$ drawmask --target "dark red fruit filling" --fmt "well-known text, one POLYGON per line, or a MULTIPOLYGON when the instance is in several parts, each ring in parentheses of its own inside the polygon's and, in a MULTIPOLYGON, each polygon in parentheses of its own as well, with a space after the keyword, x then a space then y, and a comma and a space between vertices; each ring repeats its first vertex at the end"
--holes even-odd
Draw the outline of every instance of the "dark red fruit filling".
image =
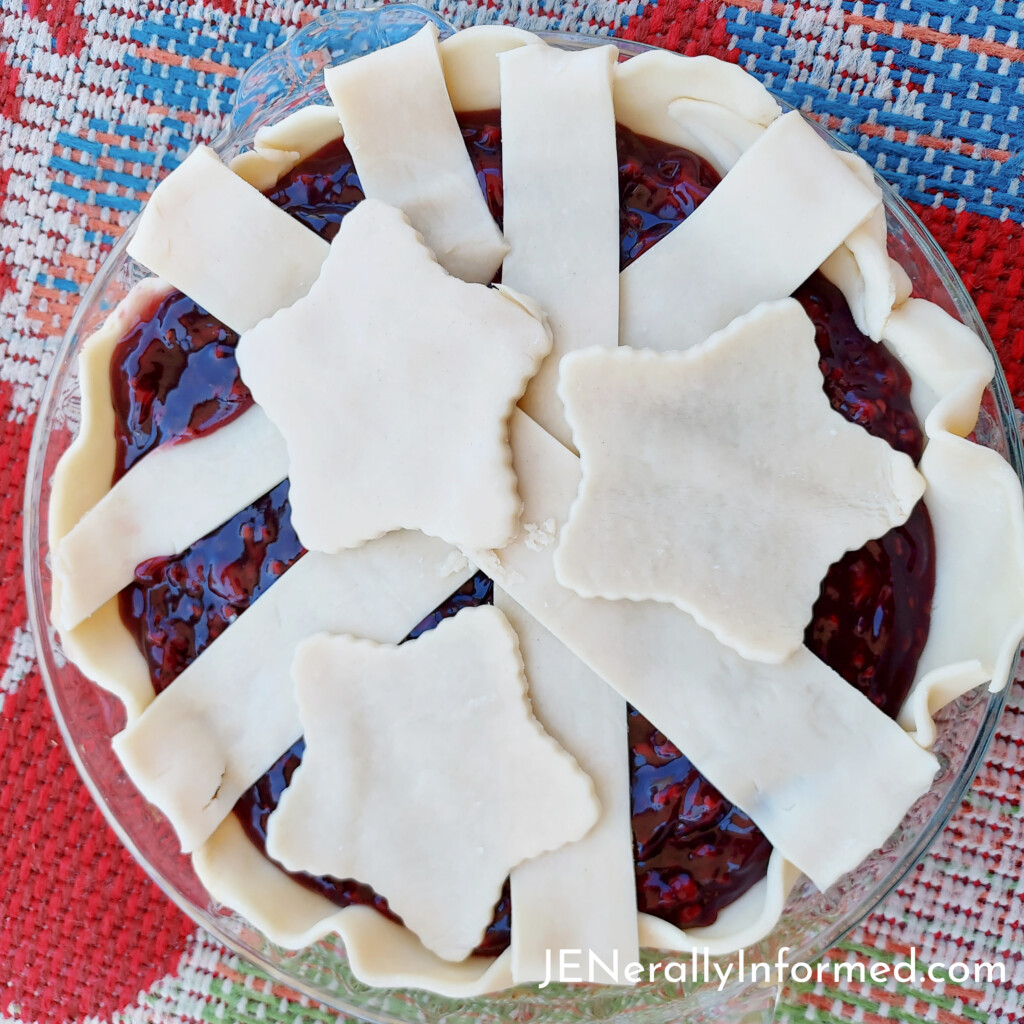
POLYGON ((291 526, 288 499, 289 481, 285 481, 178 556, 150 559, 136 567, 135 581, 119 594, 121 616, 148 661, 155 690, 162 691, 233 621, 305 552, 291 526))
POLYGON ((498 111, 484 111, 458 115, 461 131, 476 172, 477 179, 492 215, 499 227, 503 226, 503 189, 501 136, 498 111))
POLYGON ((903 365, 892 355, 884 344, 874 344, 858 330, 849 307, 841 291, 817 271, 794 294, 815 326, 825 391, 833 408, 850 421, 860 424, 870 433, 886 440, 896 449, 919 461, 924 451, 924 435, 910 402, 911 379, 903 365))
POLYGON ((895 718, 910 689, 928 634, 932 594, 935 580, 934 541, 930 518, 924 503, 920 501, 905 524, 845 556, 831 567, 823 583, 804 640, 807 647, 889 716, 895 718))
POLYGON ((252 405, 252 395, 240 379, 234 352, 239 337, 177 290, 143 313, 133 329, 118 344, 111 359, 111 393, 115 416, 116 454, 114 481, 120 478, 139 458, 162 443, 200 436, 229 422, 252 405))
MULTIPOLYGON (((891 717, 895 717, 909 692, 928 634, 935 577, 933 528, 924 502, 920 502, 904 525, 846 555, 829 569, 804 638, 808 648, 891 717)), ((910 402, 911 380, 906 370, 884 345, 873 343, 858 330, 842 292, 817 272, 794 293, 815 325, 825 391, 834 409, 918 462, 924 450, 924 435, 910 402)))
POLYGON ((617 130, 620 201, 620 269, 624 269, 666 235, 694 211, 720 181, 720 177, 706 161, 690 151, 642 136, 620 125, 617 130))
MULTIPOLYGON (((628 724, 639 908, 688 928, 707 924, 764 875, 771 846, 746 815, 720 795, 672 744, 631 708, 628 724)), ((165 687, 304 551, 291 529, 286 482, 181 555, 145 562, 121 597, 122 616, 148 660, 157 690, 165 687)), ((824 582, 805 641, 813 651, 891 715, 905 698, 927 634, 934 577, 932 532, 926 511, 920 505, 907 524, 834 564, 824 582)), ((164 301, 120 343, 112 368, 118 416, 119 473, 154 445, 201 433, 236 416, 252 401, 238 377, 232 349, 238 338, 177 292, 164 301)), ((825 391, 836 410, 918 459, 924 440, 909 403, 910 380, 897 360, 858 331, 841 293, 816 273, 796 294, 816 326, 825 391)), ((685 150, 618 128, 622 238, 621 263, 625 267, 685 219, 719 182, 708 163, 685 150)), ((267 193, 271 200, 327 239, 363 195, 347 147, 337 140, 304 161, 267 193)), ((464 139, 492 213, 500 223, 502 215, 501 142, 497 111, 460 117, 464 139)), ((240 800, 235 810, 255 844, 263 849, 266 823, 302 754, 301 740, 240 800)), ((294 876, 340 905, 366 903, 393 917, 384 900, 358 881, 294 876)), ((480 574, 409 633, 412 638, 460 608, 491 601, 491 582, 480 574)), ((479 952, 496 954, 508 945, 509 905, 507 888, 479 952)))
POLYGON ((349 151, 343 140, 337 139, 304 160, 265 193, 269 199, 326 240, 333 240, 343 219, 364 197, 349 151))
POLYGON ((764 877, 772 846, 745 813, 723 798, 672 743, 632 707, 629 712, 629 741, 632 749, 631 790, 638 901, 638 909, 666 919, 685 929, 713 923, 721 909, 764 877))

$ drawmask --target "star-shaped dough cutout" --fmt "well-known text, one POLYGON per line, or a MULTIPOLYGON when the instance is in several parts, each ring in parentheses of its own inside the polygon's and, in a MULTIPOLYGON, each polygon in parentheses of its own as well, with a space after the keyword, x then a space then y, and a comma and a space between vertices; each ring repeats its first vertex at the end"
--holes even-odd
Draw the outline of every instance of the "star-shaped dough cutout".
POLYGON ((400 210, 368 198, 345 218, 315 284, 305 297, 242 335, 236 352, 244 381, 285 438, 289 455, 293 525, 306 548, 330 552, 353 547, 395 529, 411 528, 469 547, 501 547, 515 535, 520 507, 508 441, 508 417, 552 344, 543 320, 526 299, 508 290, 467 283, 447 274, 400 210))
POLYGON ((833 411, 823 391, 813 325, 795 299, 761 305, 703 343, 684 352, 662 353, 634 349, 585 350, 562 359, 559 389, 581 458, 582 482, 554 558, 559 582, 585 597, 673 602, 746 658, 771 663, 782 662, 799 647, 823 578, 832 562, 905 521, 924 491, 924 481, 909 458, 833 411))
POLYGON ((317 635, 299 644, 292 669, 306 744, 305 754, 268 825, 267 852, 288 869, 363 881, 380 893, 424 945, 446 960, 463 961, 481 941, 508 872, 521 862, 583 837, 597 821, 599 809, 591 780, 532 716, 516 634, 502 613, 491 606, 464 610, 415 640, 396 646, 343 636, 317 635))

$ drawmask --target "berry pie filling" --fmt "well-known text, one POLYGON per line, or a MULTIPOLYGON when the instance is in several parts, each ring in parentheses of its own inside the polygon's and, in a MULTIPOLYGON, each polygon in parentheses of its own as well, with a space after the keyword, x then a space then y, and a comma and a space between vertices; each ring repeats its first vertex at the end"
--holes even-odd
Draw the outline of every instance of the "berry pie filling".
POLYGON ((112 746, 141 795, 169 818, 206 891, 282 946, 298 949, 336 931, 359 981, 466 997, 544 978, 544 948, 582 948, 630 963, 641 947, 729 954, 770 934, 799 871, 822 893, 879 847, 936 778, 934 710, 982 682, 1008 678, 1024 600, 1024 526, 1018 482, 1002 458, 968 439, 994 365, 976 334, 923 298, 887 253, 884 198, 862 161, 837 151, 737 67, 654 52, 620 63, 613 45, 568 52, 513 29, 471 29, 442 43, 430 24, 401 43, 324 71, 331 106, 310 106, 266 129, 229 165, 201 146, 157 188, 128 244, 129 255, 152 272, 81 349, 82 431, 53 476, 54 620, 71 660, 124 701, 128 719, 112 746), (973 601, 980 571, 996 583, 973 601))
MULTIPOLYGON (((672 743, 632 707, 628 713, 632 816, 638 909, 684 928, 704 927, 765 876, 772 846, 744 811, 724 799, 672 743)), ((121 617, 146 659, 155 690, 161 692, 258 597, 305 554, 291 523, 287 480, 177 556, 150 559, 137 567, 134 582, 119 594, 121 617)), ((928 636, 935 577, 934 539, 928 512, 920 501, 905 524, 845 555, 828 570, 804 638, 806 647, 893 718, 910 690, 928 636)), ((239 337, 180 292, 171 292, 146 309, 117 345, 109 370, 117 436, 115 482, 145 453, 165 443, 204 436, 237 418, 254 403, 241 379, 233 350, 239 337)), ((794 294, 814 325, 823 387, 833 409, 918 462, 925 439, 910 402, 910 377, 895 355, 859 331, 842 292, 817 271, 794 294)), ((627 267, 691 214, 718 184, 720 177, 705 160, 686 149, 640 135, 620 125, 617 130, 620 206, 621 268, 627 267)), ((345 141, 337 139, 303 160, 265 193, 272 202, 325 239, 333 239, 343 219, 364 197, 345 141)), ((502 144, 498 111, 458 115, 463 138, 488 207, 499 226, 503 215, 502 144)), ((267 822, 304 754, 300 740, 238 801, 235 810, 253 844, 265 851, 267 822)), ((382 897, 358 881, 293 873, 292 877, 342 907, 364 903, 397 920, 382 897)), ((464 608, 491 603, 493 586, 480 572, 410 633, 412 639, 464 608)), ((510 902, 507 884, 477 953, 495 956, 509 945, 510 902)))

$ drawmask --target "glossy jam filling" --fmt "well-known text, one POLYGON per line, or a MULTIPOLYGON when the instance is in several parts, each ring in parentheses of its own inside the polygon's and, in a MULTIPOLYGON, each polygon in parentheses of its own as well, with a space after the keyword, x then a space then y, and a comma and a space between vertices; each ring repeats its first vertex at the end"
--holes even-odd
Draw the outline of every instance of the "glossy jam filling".
POLYGON ((720 181, 720 177, 707 162, 690 151, 642 136, 620 125, 617 130, 620 204, 620 270, 625 268, 664 237, 694 211, 720 181))
MULTIPOLYGON (((845 556, 832 566, 824 580, 804 639, 808 648, 891 717, 896 716, 910 688, 928 633, 935 576, 933 531, 927 509, 920 501, 905 524, 845 556)), ((924 449, 924 434, 910 404, 911 378, 900 362, 881 344, 873 343, 858 331, 841 291, 817 273, 794 293, 815 325, 825 391, 834 409, 919 462, 924 449)))
POLYGON ((147 660, 155 690, 161 692, 260 595, 305 553, 291 525, 287 480, 176 557, 151 559, 137 566, 133 583, 119 594, 121 616, 147 660))
POLYGON ((173 291, 142 314, 139 320, 115 348, 111 362, 111 392, 115 418, 116 447, 114 481, 120 478, 139 458, 162 443, 198 437, 229 422, 254 403, 248 389, 240 378, 234 352, 239 336, 179 292, 173 291))
MULTIPOLYGON (((677 749, 635 710, 630 709, 631 785, 639 909, 686 927, 705 925, 764 876, 772 848, 750 819, 718 793, 677 749)), ((136 581, 120 595, 122 617, 148 660, 156 689, 164 689, 218 634, 304 552, 291 529, 286 482, 177 557, 152 559, 138 567, 136 581)), ((892 716, 908 691, 927 634, 934 577, 932 531, 922 504, 905 526, 845 557, 828 571, 805 638, 810 649, 892 716)), ((156 444, 198 435, 234 418, 253 401, 238 376, 232 349, 238 338, 179 293, 171 293, 119 345, 112 366, 118 434, 118 475, 156 444)), ((909 402, 910 380, 897 359, 858 332, 842 294, 817 273, 796 294, 815 324, 825 391, 836 410, 918 459, 924 439, 909 402)), ((720 180, 708 163, 686 150, 637 135, 619 126, 621 265, 628 265, 687 217, 720 180)), ((340 139, 303 161, 266 194, 271 200, 328 240, 362 195, 352 161, 340 139)), ((460 116, 463 136, 493 216, 502 220, 501 142, 497 111, 460 116)), ((303 753, 300 740, 241 798, 235 810, 255 844, 264 849, 266 823, 303 753)), ((357 881, 295 875, 297 880, 341 905, 368 904, 393 917, 382 898, 357 881)), ((481 573, 409 633, 412 638, 460 608, 491 601, 491 583, 481 573)), ((508 945, 509 904, 507 888, 478 952, 496 954, 508 945)))

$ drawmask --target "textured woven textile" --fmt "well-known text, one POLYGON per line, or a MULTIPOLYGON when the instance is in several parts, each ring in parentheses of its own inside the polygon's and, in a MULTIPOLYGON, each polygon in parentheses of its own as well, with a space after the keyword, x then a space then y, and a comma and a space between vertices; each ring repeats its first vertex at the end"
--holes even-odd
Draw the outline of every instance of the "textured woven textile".
MULTIPOLYGON (((193 927, 136 867, 96 810, 64 751, 36 669, 21 576, 22 490, 31 431, 47 371, 77 301, 102 259, 153 186, 194 144, 216 135, 244 68, 317 14, 314 1, 0 0, 0 699, 0 1022, 116 1021, 321 1021, 335 1017, 265 978, 193 927)), ((433 8, 458 26, 495 21, 613 35, 736 61, 847 139, 911 202, 962 275, 998 346, 1019 405, 1024 399, 1024 324, 1019 300, 1024 283, 1021 98, 1024 93, 1024 4, 1003 0, 907 0, 891 6, 848 0, 783 3, 770 0, 574 0, 490 0, 450 3, 433 8)), ((789 1022, 858 1020, 1013 1021, 1024 1018, 1024 932, 1017 895, 1024 866, 1024 822, 1020 816, 1024 691, 1018 684, 981 775, 938 844, 883 907, 831 956, 852 961, 902 958, 913 945, 925 962, 1000 961, 1007 967, 1005 984, 792 985, 785 991, 779 1017, 789 1022)))

